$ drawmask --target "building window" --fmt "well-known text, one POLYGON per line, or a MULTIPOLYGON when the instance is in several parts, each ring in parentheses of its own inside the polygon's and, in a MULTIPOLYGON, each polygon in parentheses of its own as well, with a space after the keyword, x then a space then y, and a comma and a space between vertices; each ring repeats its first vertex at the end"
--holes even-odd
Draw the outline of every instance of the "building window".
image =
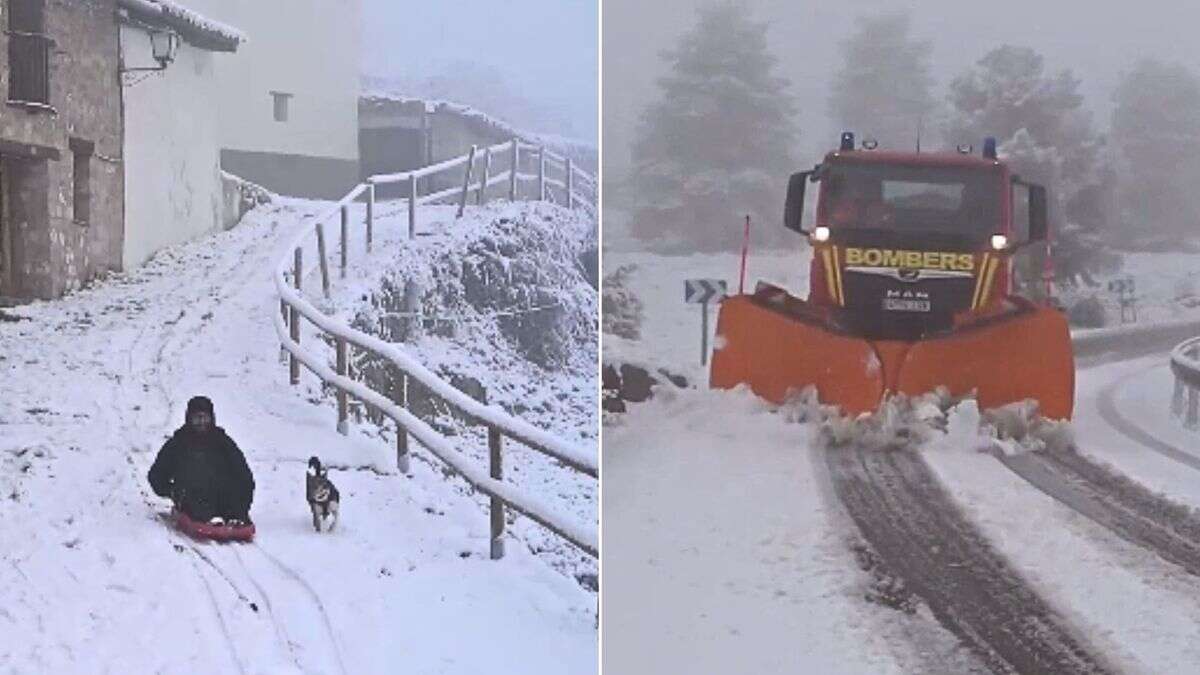
POLYGON ((94 150, 94 143, 80 139, 72 138, 69 143, 73 158, 74 197, 73 202, 73 219, 77 224, 85 225, 90 222, 90 199, 91 195, 90 174, 90 166, 94 150))
POLYGON ((274 116, 274 120, 280 122, 284 122, 288 121, 289 113, 289 102, 293 95, 289 93, 271 91, 270 93, 273 98, 274 116))
POLYGON ((10 0, 8 16, 9 60, 9 88, 8 97, 9 101, 49 105, 49 69, 51 41, 45 34, 44 11, 44 0, 10 0))

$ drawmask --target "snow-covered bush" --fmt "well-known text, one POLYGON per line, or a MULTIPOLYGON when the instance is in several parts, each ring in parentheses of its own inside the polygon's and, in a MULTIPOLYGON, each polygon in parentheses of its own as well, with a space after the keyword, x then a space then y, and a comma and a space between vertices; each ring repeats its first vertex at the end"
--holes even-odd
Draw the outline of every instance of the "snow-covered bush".
POLYGON ((603 283, 602 308, 602 329, 605 333, 636 341, 640 337, 640 329, 643 317, 643 304, 627 286, 630 275, 636 270, 636 265, 622 265, 605 277, 603 283))

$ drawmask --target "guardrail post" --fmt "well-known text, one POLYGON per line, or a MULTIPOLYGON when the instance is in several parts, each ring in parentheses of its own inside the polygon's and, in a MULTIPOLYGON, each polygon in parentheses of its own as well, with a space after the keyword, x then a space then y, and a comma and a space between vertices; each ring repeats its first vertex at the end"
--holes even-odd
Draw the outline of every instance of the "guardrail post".
POLYGON ((569 156, 566 160, 566 177, 565 181, 566 191, 566 201, 568 210, 573 210, 574 206, 573 193, 573 166, 571 158, 569 156))
MULTIPOLYGON (((290 320, 290 336, 293 344, 298 346, 300 342, 300 314, 294 306, 289 308, 290 320)), ((301 289, 302 271, 302 249, 298 246, 294 252, 294 265, 293 276, 295 289, 299 293, 301 289)), ((294 354, 290 354, 289 368, 290 380, 291 385, 298 385, 300 372, 298 360, 294 354)))
POLYGON ((415 236, 417 198, 417 178, 415 173, 409 173, 409 238, 413 239, 415 236))
POLYGON ((509 189, 509 201, 516 201, 517 197, 519 162, 519 141, 516 137, 512 140, 510 182, 509 189))
MULTIPOLYGON (((397 468, 400 473, 406 474, 410 471, 408 432, 404 426, 397 422, 396 440, 397 446, 397 468)), ((394 397, 398 406, 407 410, 408 404, 408 377, 407 373, 402 373, 400 381, 396 385, 394 397)))
POLYGON ((367 189, 366 216, 366 249, 369 254, 372 250, 373 236, 374 212, 375 202, 376 196, 374 183, 369 183, 367 189))
POLYGON ((344 204, 341 208, 340 218, 340 242, 341 246, 340 253, 340 278, 344 279, 346 277, 348 264, 348 238, 349 216, 349 206, 344 204))
MULTIPOLYGON (((492 495, 490 502, 491 547, 490 556, 492 560, 501 559, 504 555, 504 543, 503 538, 505 526, 504 504, 502 500, 492 495)), ((497 427, 489 425, 488 430, 488 440, 490 461, 489 465, 491 479, 502 480, 502 437, 500 431, 497 427)))
POLYGON ((545 185, 545 150, 544 146, 539 146, 538 151, 538 172, 537 176, 538 186, 538 200, 543 202, 546 198, 545 185))
POLYGON ((1176 374, 1174 377, 1174 388, 1171 405, 1171 413, 1177 417, 1182 417, 1184 413, 1184 404, 1185 386, 1181 378, 1176 374))
MULTIPOLYGON (((344 389, 338 386, 337 393, 338 419, 337 430, 342 435, 348 435, 348 395, 344 389)), ((336 366, 337 374, 343 377, 347 376, 348 364, 347 343, 343 337, 336 337, 336 366)))
POLYGON ((322 283, 322 289, 324 297, 328 299, 330 296, 330 283, 327 260, 325 236, 322 222, 316 223, 316 229, 318 248, 319 265, 321 273, 322 283))
POLYGON ((1195 429, 1200 421, 1200 390, 1189 385, 1188 390, 1188 406, 1187 415, 1185 421, 1185 426, 1190 429, 1195 429))
POLYGON ((485 148, 483 160, 482 173, 480 185, 477 193, 477 197, 476 201, 477 205, 483 205, 486 200, 486 191, 488 184, 490 172, 491 154, 491 147, 485 148))
POLYGON ((461 218, 464 213, 469 191, 477 147, 473 144, 470 149, 466 164, 463 187, 461 195, 459 207, 457 213, 456 218, 461 218))

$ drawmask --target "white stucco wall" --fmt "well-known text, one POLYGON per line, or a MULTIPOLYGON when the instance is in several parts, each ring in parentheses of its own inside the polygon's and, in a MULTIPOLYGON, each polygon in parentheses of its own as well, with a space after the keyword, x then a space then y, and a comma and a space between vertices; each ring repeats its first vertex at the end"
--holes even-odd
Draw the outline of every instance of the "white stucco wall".
MULTIPOLYGON (((129 270, 145 262, 157 250, 221 228, 222 187, 219 162, 218 86, 214 71, 214 54, 182 43, 174 61, 163 71, 124 74, 124 97, 125 231, 123 257, 124 269, 129 270)), ((120 34, 123 58, 127 67, 154 66, 148 32, 123 24, 120 34)))
POLYGON ((249 39, 233 54, 216 54, 215 58, 221 105, 221 147, 231 150, 293 154, 355 161, 358 157, 357 115, 360 77, 359 58, 361 0, 187 0, 187 6, 207 16, 239 28, 249 39), (291 93, 288 122, 275 122, 271 91, 291 93))

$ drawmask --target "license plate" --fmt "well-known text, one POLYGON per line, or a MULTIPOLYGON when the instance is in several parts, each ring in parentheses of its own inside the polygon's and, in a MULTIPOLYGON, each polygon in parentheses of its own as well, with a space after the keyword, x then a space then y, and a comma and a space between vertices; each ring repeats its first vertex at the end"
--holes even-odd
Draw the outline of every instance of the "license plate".
POLYGON ((929 312, 931 308, 929 300, 885 298, 883 302, 884 309, 890 311, 904 311, 929 312))

